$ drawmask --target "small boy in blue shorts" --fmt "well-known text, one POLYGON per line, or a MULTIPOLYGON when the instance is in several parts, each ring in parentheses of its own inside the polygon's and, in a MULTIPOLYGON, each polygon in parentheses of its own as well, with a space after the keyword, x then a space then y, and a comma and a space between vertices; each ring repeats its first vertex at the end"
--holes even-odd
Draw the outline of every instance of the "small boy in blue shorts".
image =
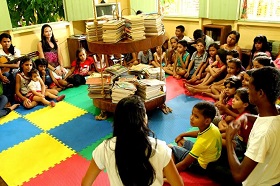
POLYGON ((172 156, 177 168, 179 172, 182 171, 189 170, 195 173, 204 174, 206 170, 208 163, 216 161, 220 157, 222 148, 222 138, 219 130, 212 122, 216 114, 216 110, 213 104, 203 101, 205 102, 200 102, 194 105, 190 119, 190 124, 194 127, 198 127, 199 131, 194 131, 183 133, 176 137, 175 141, 179 146, 172 146, 172 156), (185 141, 184 137, 192 137, 197 138, 196 142, 194 143, 188 140, 185 141))

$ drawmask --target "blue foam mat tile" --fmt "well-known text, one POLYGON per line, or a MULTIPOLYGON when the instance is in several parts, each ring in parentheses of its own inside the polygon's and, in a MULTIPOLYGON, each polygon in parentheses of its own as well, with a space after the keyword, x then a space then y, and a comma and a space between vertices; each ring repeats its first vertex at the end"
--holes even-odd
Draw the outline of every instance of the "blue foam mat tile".
POLYGON ((185 117, 189 118, 192 111, 193 106, 197 103, 202 101, 202 100, 194 98, 184 95, 180 95, 175 98, 167 102, 166 105, 169 107, 173 110, 172 114, 174 114, 178 116, 185 117))
POLYGON ((0 152, 28 139, 42 132, 40 129, 33 125, 29 122, 23 118, 19 118, 10 122, 5 123, 4 125, 0 125, 0 134, 1 132, 0 139, 0 152))
POLYGON ((28 109, 24 108, 21 104, 15 111, 22 115, 25 115, 30 113, 36 111, 45 107, 45 106, 40 104, 34 107, 35 108, 28 109))
POLYGON ((164 115, 164 118, 162 119, 157 118, 157 116, 152 116, 151 120, 150 118, 149 121, 149 127, 155 134, 157 138, 163 140, 164 142, 165 140, 167 144, 173 142, 176 137, 183 132, 188 131, 190 128, 189 119, 185 117, 182 117, 171 114, 167 114, 169 115, 164 115), (174 122, 175 120, 176 118, 176 122, 174 122))
POLYGON ((106 121, 97 121, 95 120, 93 115, 88 113, 77 118, 55 128, 50 130, 49 133, 56 138, 77 152, 81 151, 81 150, 100 139, 111 133, 112 133, 112 125, 110 122, 106 121))

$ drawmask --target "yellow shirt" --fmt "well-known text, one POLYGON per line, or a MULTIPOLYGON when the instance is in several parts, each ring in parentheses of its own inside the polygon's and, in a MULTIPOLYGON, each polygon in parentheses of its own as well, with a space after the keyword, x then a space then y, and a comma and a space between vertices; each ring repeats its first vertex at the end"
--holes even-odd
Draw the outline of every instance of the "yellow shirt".
POLYGON ((206 169, 208 163, 215 161, 220 157, 222 148, 222 139, 221 134, 219 130, 215 125, 211 123, 207 129, 202 132, 198 133, 197 139, 192 149, 189 154, 193 157, 197 159, 199 163, 202 168, 206 169))

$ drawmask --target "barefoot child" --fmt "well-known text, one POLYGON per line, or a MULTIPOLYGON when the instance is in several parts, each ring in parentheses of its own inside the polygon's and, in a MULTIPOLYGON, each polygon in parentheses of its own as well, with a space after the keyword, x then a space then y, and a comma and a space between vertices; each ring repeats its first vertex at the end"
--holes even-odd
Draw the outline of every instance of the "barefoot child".
POLYGON ((173 68, 172 70, 168 69, 166 69, 166 72, 169 74, 173 75, 174 78, 179 79, 184 76, 185 72, 186 74, 186 69, 188 65, 189 57, 190 59, 189 53, 185 50, 187 50, 187 41, 183 40, 182 40, 178 42, 177 46, 175 62, 174 63, 173 68))
POLYGON ((52 99, 56 99, 56 101, 60 101, 64 99, 65 97, 65 95, 57 96, 49 92, 46 92, 45 90, 45 86, 41 78, 39 77, 37 69, 32 69, 30 72, 31 80, 28 86, 29 91, 27 95, 33 99, 34 101, 42 103, 45 105, 49 105, 53 107, 55 106, 55 102, 53 101, 49 101, 45 99, 45 96, 50 98, 52 99))
POLYGON ((185 75, 183 76, 187 79, 190 79, 196 77, 196 79, 200 79, 203 71, 204 69, 202 68, 205 63, 206 63, 207 57, 207 53, 205 50, 205 45, 206 45, 204 40, 202 39, 198 39, 196 42, 196 49, 197 51, 192 54, 191 60, 188 66, 187 67, 187 71, 185 75))
POLYGON ((157 46, 156 48, 156 52, 153 54, 154 58, 154 60, 150 63, 155 67, 165 66, 167 62, 166 53, 167 52, 163 52, 162 47, 163 46, 157 46))

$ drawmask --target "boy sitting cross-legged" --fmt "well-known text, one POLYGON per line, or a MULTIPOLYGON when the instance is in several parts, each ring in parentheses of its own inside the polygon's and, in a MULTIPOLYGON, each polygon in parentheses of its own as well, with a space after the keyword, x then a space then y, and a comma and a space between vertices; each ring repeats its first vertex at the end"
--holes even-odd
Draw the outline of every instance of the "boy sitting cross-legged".
POLYGON ((195 173, 204 174, 206 170, 208 163, 215 161, 219 158, 221 154, 222 144, 222 138, 218 128, 212 123, 212 121, 216 114, 216 110, 213 104, 204 101, 196 104, 193 108, 192 113, 190 117, 190 124, 194 127, 198 127, 199 131, 194 131, 183 133, 176 137, 175 141, 179 146, 172 146, 172 155, 173 159, 176 164, 176 168, 180 171, 190 170, 195 173), (197 138, 196 142, 194 143, 188 140, 184 141, 184 137, 193 137, 197 138))

